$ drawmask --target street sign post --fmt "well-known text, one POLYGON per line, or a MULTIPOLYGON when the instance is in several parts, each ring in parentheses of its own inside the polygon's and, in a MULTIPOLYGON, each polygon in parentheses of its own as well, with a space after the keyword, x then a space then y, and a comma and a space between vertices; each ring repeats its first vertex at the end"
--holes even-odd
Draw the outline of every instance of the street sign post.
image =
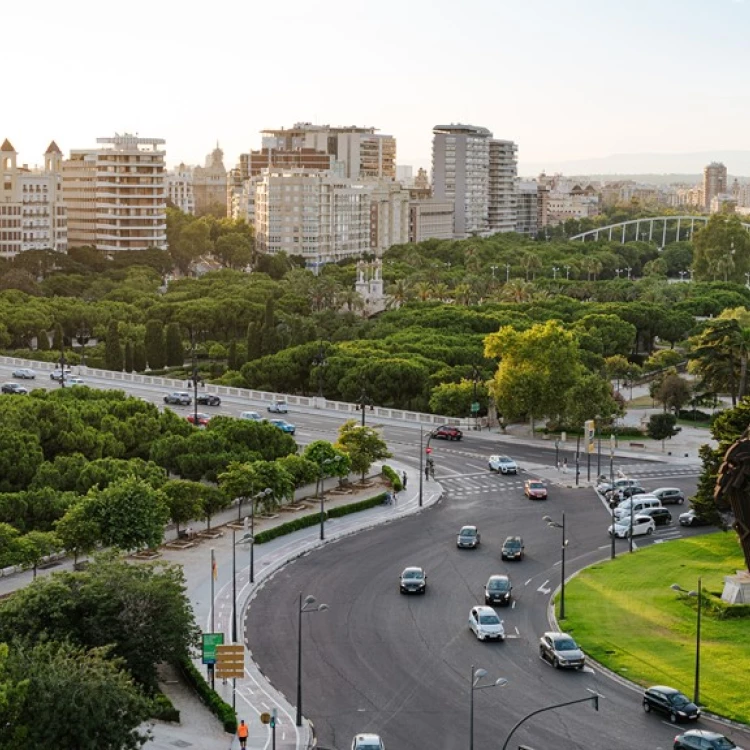
POLYGON ((212 665, 216 664, 217 660, 216 650, 218 646, 222 645, 224 641, 224 633, 202 633, 202 663, 208 665, 212 665))
POLYGON ((243 644, 227 644, 216 646, 216 676, 223 679, 234 678, 243 678, 245 675, 245 648, 243 644))

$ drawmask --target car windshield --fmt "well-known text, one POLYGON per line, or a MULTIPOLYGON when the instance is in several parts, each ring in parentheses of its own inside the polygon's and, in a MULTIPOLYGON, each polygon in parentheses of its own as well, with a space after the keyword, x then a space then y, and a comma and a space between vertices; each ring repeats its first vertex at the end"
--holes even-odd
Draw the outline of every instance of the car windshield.
POLYGON ((544 488, 544 484, 540 482, 530 482, 529 485, 531 489, 542 489, 544 488))
POLYGON ((683 694, 678 692, 668 697, 671 704, 677 707, 686 705, 690 702, 688 698, 683 694))
POLYGON ((423 572, 415 570, 404 571, 403 577, 407 579, 421 579, 423 576, 423 572))
POLYGON ((476 529, 472 527, 463 527, 460 532, 460 535, 463 536, 474 537, 476 534, 476 529))
POLYGON ((557 651, 566 651, 575 650, 578 648, 576 642, 571 638, 562 638, 554 640, 554 646, 557 651))
POLYGON ((498 616, 494 614, 483 614, 479 616, 479 620, 480 624, 487 625, 496 625, 500 623, 498 616))
POLYGON ((716 750, 733 750, 738 747, 730 740, 724 737, 720 737, 712 741, 712 747, 716 750))
POLYGON ((503 591, 508 589, 509 585, 509 581, 505 579, 494 579, 489 581, 488 586, 489 589, 495 591, 503 591))
POLYGON ((521 547, 520 541, 516 540, 508 540, 504 543, 504 547, 507 549, 517 549, 521 547))
POLYGON ((380 745, 378 744, 367 743, 367 744, 358 743, 356 746, 356 750, 381 750, 380 745))
POLYGON ((512 463, 512 459, 510 457, 506 456, 499 456, 497 460, 501 463, 512 463))

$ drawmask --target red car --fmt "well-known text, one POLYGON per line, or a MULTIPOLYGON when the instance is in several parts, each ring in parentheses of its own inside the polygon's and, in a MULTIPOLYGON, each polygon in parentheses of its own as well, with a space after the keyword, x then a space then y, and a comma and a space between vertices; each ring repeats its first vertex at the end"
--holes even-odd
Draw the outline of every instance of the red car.
POLYGON ((442 425, 435 429, 432 434, 432 438, 436 438, 451 440, 461 440, 463 433, 459 428, 451 425, 442 425))
POLYGON ((524 494, 530 499, 547 499, 547 489, 543 481, 530 479, 525 481, 524 488, 524 494))
POLYGON ((202 427, 207 426, 211 418, 211 415, 204 413, 199 413, 186 416, 187 421, 197 426, 202 427))

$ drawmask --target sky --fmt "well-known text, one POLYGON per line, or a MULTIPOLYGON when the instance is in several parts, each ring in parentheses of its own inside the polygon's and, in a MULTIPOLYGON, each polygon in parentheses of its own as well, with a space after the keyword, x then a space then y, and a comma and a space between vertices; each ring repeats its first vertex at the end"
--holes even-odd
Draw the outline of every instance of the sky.
POLYGON ((36 0, 32 3, 12 2, 3 8, 2 50, 6 65, 0 97, 0 140, 7 137, 20 153, 19 162, 37 165, 52 138, 64 151, 95 146, 96 138, 126 132, 166 139, 168 165, 202 163, 218 140, 225 153, 225 166, 234 166, 240 153, 260 147, 260 130, 308 121, 319 124, 372 126, 397 138, 398 163, 429 167, 433 125, 457 122, 486 126, 498 137, 518 142, 520 167, 624 153, 671 153, 749 149, 750 91, 747 85, 750 0, 428 0, 287 0, 278 3, 230 0, 131 0, 114 4, 80 0, 36 0))

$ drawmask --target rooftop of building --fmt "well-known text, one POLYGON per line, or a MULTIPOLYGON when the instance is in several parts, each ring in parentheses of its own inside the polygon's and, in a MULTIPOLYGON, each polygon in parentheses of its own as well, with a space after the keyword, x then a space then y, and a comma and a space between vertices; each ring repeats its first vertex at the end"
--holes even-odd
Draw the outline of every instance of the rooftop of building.
POLYGON ((492 137, 491 131, 487 128, 465 124, 455 123, 457 124, 443 125, 437 125, 433 127, 433 133, 449 133, 470 134, 479 135, 487 137, 492 137))

